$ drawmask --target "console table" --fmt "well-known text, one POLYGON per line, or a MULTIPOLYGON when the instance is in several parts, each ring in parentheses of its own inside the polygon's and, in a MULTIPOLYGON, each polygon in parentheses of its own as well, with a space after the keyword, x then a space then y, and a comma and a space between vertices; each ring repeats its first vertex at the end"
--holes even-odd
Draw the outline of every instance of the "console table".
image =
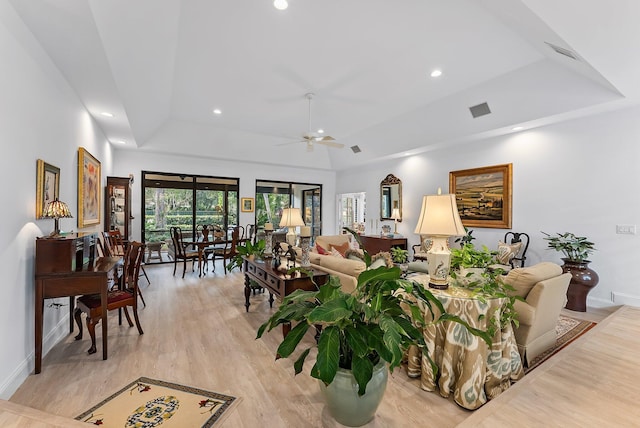
MULTIPOLYGON (((258 285, 268 290, 270 294, 269 303, 271 308, 274 300, 274 295, 281 297, 287 296, 297 289, 302 289, 308 291, 316 291, 318 287, 326 283, 329 277, 328 273, 316 269, 306 268, 313 272, 313 279, 309 276, 301 272, 295 272, 291 275, 273 268, 271 264, 271 259, 261 260, 244 258, 245 286, 245 303, 246 311, 248 312, 250 304, 249 300, 251 292, 251 280, 255 281, 258 285)), ((286 336, 290 330, 290 324, 283 324, 283 335, 286 336)))
POLYGON ((365 248, 364 248, 370 255, 374 255, 380 252, 390 252, 392 247, 397 247, 406 250, 408 249, 407 244, 407 238, 391 238, 379 236, 361 235, 360 237, 361 241, 365 248))

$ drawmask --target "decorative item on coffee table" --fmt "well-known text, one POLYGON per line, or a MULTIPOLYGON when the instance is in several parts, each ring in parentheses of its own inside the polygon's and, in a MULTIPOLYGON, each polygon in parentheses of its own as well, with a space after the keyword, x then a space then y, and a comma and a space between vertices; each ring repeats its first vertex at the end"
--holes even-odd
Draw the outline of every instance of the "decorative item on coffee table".
POLYGON ((567 303, 565 307, 570 310, 582 312, 586 312, 586 304, 587 294, 599 283, 599 278, 596 272, 589 268, 591 261, 586 258, 595 250, 594 243, 589 241, 586 237, 579 237, 572 233, 568 232, 562 234, 556 233, 557 236, 553 236, 547 233, 542 232, 547 237, 543 238, 548 241, 548 248, 561 252, 565 257, 562 258, 563 262, 562 268, 564 272, 571 273, 572 276, 567 293, 567 303))

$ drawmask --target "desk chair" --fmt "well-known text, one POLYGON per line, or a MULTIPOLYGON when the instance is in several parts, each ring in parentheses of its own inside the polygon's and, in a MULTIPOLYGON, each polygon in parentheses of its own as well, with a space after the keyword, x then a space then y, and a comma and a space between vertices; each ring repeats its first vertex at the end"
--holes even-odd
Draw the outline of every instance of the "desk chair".
MULTIPOLYGON (((127 249, 127 244, 124 240, 119 230, 103 231, 104 243, 104 253, 114 257, 124 257, 127 249)), ((144 261, 141 261, 141 275, 144 275, 149 285, 150 285, 150 281, 144 269, 144 261)), ((146 307, 146 303, 140 289, 138 287, 138 294, 142 302, 144 307, 146 307)), ((144 253, 144 246, 143 251, 144 253)))
MULTIPOLYGON (((120 288, 108 290, 107 301, 107 310, 124 309, 125 315, 130 327, 134 327, 127 308, 128 306, 132 308, 136 326, 140 335, 144 334, 139 321, 137 306, 138 284, 141 262, 144 255, 144 246, 142 243, 133 241, 128 247, 124 259, 123 274, 120 283, 120 288)), ((93 294, 80 296, 77 301, 77 306, 74 312, 74 317, 79 329, 79 333, 74 340, 81 340, 83 336, 83 329, 81 321, 81 312, 86 313, 86 323, 91 339, 91 346, 88 351, 89 355, 96 352, 95 326, 101 319, 102 311, 100 294, 93 294)))

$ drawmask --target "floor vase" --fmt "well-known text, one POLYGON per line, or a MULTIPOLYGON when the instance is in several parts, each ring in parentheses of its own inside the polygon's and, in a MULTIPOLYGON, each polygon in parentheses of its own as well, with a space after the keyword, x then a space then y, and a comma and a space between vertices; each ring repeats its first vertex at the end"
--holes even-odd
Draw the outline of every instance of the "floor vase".
POLYGON ((354 427, 361 426, 372 420, 385 392, 388 376, 388 370, 386 364, 382 361, 374 367, 372 377, 363 396, 358 396, 358 385, 350 370, 339 369, 332 383, 327 386, 320 380, 321 392, 325 398, 329 412, 336 421, 344 425, 354 427))
POLYGON ((567 293, 567 303, 565 308, 573 311, 586 312, 586 304, 587 294, 599 283, 599 278, 596 272, 589 268, 589 261, 578 262, 563 258, 564 263, 562 267, 564 272, 569 272, 572 276, 567 293))

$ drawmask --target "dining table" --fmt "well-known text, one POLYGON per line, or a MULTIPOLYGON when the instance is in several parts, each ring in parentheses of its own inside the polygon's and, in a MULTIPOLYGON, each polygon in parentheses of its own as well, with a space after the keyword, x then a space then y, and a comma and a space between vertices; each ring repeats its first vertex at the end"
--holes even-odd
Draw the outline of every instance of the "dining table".
MULTIPOLYGON (((198 252, 198 264, 199 278, 204 274, 205 258, 205 249, 209 247, 216 248, 224 248, 232 240, 224 238, 217 238, 212 240, 201 237, 197 239, 183 239, 182 243, 185 247, 189 247, 196 248, 198 252)), ((215 264, 214 267, 215 270, 215 264)))
MULTIPOLYGON (((462 407, 472 410, 478 408, 510 387, 511 383, 523 377, 524 371, 511 322, 501 324, 500 319, 507 302, 507 298, 487 296, 462 286, 451 284, 446 290, 430 289, 431 293, 441 302, 446 312, 458 316, 472 327, 486 331, 491 325, 500 326, 494 332, 490 347, 480 338, 471 334, 463 325, 452 321, 428 324, 422 329, 426 346, 424 352, 412 345, 407 353, 407 372, 409 377, 420 377, 420 385, 423 390, 435 391, 437 387, 441 396, 448 397, 452 394, 455 402, 462 407), (435 363, 438 371, 434 371, 429 359, 435 363)), ((429 275, 421 274, 409 278, 426 286, 429 280, 429 275)), ((419 302, 425 320, 433 319, 429 309, 419 302)))

